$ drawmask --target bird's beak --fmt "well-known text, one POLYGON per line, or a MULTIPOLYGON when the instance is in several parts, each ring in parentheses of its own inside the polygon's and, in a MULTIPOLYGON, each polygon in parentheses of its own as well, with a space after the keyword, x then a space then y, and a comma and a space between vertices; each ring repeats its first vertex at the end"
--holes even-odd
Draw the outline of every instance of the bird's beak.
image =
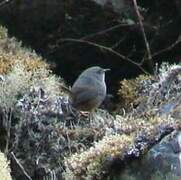
POLYGON ((104 72, 110 71, 109 67, 108 69, 103 69, 104 72))

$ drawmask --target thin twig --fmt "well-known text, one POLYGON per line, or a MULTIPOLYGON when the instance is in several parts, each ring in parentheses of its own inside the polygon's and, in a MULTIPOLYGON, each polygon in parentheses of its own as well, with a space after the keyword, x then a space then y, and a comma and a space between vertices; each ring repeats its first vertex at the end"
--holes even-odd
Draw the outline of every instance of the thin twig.
POLYGON ((108 47, 106 47, 102 45, 97 44, 89 41, 78 39, 66 38, 61 39, 59 40, 63 42, 65 41, 74 42, 85 43, 92 46, 97 47, 103 50, 105 50, 113 54, 126 61, 130 62, 130 63, 135 65, 146 74, 149 74, 146 70, 139 65, 139 63, 134 62, 134 61, 129 58, 128 58, 125 56, 119 53, 108 47))
MULTIPOLYGON (((149 43, 150 47, 154 44, 152 43, 155 43, 155 40, 158 35, 158 31, 157 33, 156 31, 153 37, 150 41, 149 43)), ((146 53, 145 51, 142 59, 140 63, 140 65, 144 65, 143 64, 147 55, 147 51, 146 53)), ((152 56, 152 61, 153 59, 153 54, 152 56)))
POLYGON ((154 57, 164 52, 169 51, 175 47, 175 46, 181 42, 181 35, 179 35, 179 36, 175 42, 166 48, 165 48, 161 50, 160 50, 152 55, 152 57, 154 57))
POLYGON ((6 116, 7 130, 7 137, 6 141, 5 154, 8 154, 9 149, 9 145, 11 133, 11 129, 12 115, 12 109, 10 108, 6 115, 7 117, 6 116))
POLYGON ((113 26, 107 29, 94 33, 93 33, 85 36, 79 39, 84 40, 85 40, 93 37, 98 35, 102 35, 109 32, 121 27, 126 27, 136 25, 134 24, 119 24, 114 26, 113 26))
POLYGON ((126 36, 125 36, 122 38, 110 47, 112 48, 110 49, 116 49, 126 38, 126 36))
MULTIPOLYGON (((136 25, 134 24, 119 24, 114 26, 113 26, 104 30, 100 31, 90 34, 87 35, 79 38, 81 40, 85 40, 90 39, 96 36, 102 35, 109 32, 114 30, 120 27, 124 27, 136 25)), ((56 42, 57 45, 51 46, 54 48, 58 46, 58 45, 61 40, 61 39, 56 42)), ((53 50, 51 53, 54 52, 53 50)))
POLYGON ((141 19, 142 19, 138 9, 137 1, 135 0, 133 0, 134 7, 137 15, 140 27, 140 29, 141 29, 145 44, 148 55, 148 59, 147 62, 149 66, 151 69, 152 71, 153 69, 153 64, 151 52, 149 44, 146 36, 142 21, 141 19))
POLYGON ((30 180, 32 180, 32 179, 25 170, 24 168, 20 163, 13 152, 10 153, 13 158, 22 171, 25 176, 30 180))

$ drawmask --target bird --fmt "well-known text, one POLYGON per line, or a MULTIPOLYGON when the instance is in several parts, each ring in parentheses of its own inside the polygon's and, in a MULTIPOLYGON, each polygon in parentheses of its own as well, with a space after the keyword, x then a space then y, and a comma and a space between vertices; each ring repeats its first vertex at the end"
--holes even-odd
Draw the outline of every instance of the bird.
POLYGON ((111 69, 105 69, 98 66, 92 66, 94 67, 89 67, 89 68, 85 70, 81 73, 73 84, 72 88, 69 90, 64 88, 70 95, 71 96, 70 101, 73 107, 77 110, 82 111, 86 111, 90 112, 94 110, 100 106, 106 97, 107 89, 105 81, 105 72, 109 71, 111 69))

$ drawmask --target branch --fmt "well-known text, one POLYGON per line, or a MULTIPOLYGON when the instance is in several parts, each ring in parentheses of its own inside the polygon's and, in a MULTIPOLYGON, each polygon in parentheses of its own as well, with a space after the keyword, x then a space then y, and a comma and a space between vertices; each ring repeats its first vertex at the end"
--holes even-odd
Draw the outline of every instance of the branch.
POLYGON ((134 7, 137 15, 140 27, 142 33, 146 48, 148 56, 148 58, 147 62, 150 68, 153 70, 153 64, 151 52, 149 44, 146 36, 142 21, 141 19, 142 19, 138 9, 137 2, 136 0, 133 0, 134 7))
MULTIPOLYGON (((85 40, 90 39, 96 36, 102 35, 109 32, 114 30, 120 27, 124 27, 136 25, 134 24, 119 24, 114 26, 113 26, 107 29, 100 31, 90 34, 87 35, 79 38, 81 40, 85 40)), ((117 45, 118 47, 119 43, 121 43, 121 39, 119 42, 112 46, 116 46, 111 49, 114 49, 117 45)), ((62 40, 59 40, 55 43, 58 44, 60 44, 58 43, 62 40)), ((57 47, 55 46, 57 45, 53 46, 53 48, 57 47)))
POLYGON ((115 49, 127 38, 125 36, 122 38, 110 47, 112 48, 110 49, 115 49))
POLYGON ((11 133, 11 129, 12 117, 12 109, 10 108, 8 112, 5 113, 7 113, 5 121, 6 121, 7 125, 7 136, 5 150, 5 154, 8 154, 9 149, 9 145, 11 133))
POLYGON ((181 34, 180 34, 176 41, 172 44, 166 48, 163 49, 153 54, 152 57, 154 57, 164 52, 169 51, 175 47, 175 46, 181 42, 181 34))
POLYGON ((104 30, 91 34, 88 35, 81 38, 79 39, 85 40, 93 37, 98 35, 102 35, 109 32, 114 30, 120 27, 124 27, 136 25, 134 24, 119 24, 117 25, 116 25, 104 30))
POLYGON ((32 179, 25 170, 24 168, 20 163, 12 151, 11 153, 10 153, 12 157, 20 168, 25 176, 30 180, 32 180, 32 179))
POLYGON ((140 64, 135 62, 129 58, 119 53, 108 47, 106 47, 102 45, 97 44, 89 41, 78 39, 67 38, 63 38, 58 41, 66 42, 64 41, 74 42, 85 43, 92 46, 97 47, 101 49, 105 50, 113 54, 122 59, 131 63, 132 64, 136 65, 140 70, 146 74, 149 74, 145 69, 140 66, 140 64))

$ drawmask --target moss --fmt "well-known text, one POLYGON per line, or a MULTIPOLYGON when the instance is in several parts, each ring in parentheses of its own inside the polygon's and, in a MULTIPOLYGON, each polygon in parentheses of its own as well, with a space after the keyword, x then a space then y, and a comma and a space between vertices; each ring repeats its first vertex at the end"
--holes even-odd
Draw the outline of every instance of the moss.
POLYGON ((50 72, 46 69, 36 69, 29 71, 27 71, 27 70, 23 64, 16 64, 9 73, 5 76, 4 75, 5 79, 4 81, 0 81, 0 93, 1 91, 0 97, 0 101, 1 107, 5 107, 6 109, 13 108, 20 98, 24 96, 26 94, 33 90, 44 89, 49 97, 55 99, 56 96, 61 93, 59 89, 59 83, 60 85, 58 78, 56 78, 56 76, 50 74, 50 72))
POLYGON ((2 26, 0 26, 0 39, 3 40, 1 39, 6 39, 7 37, 7 29, 2 26))
MULTIPOLYGON (((120 92, 119 92, 122 98, 125 98, 125 103, 127 107, 132 103, 137 103, 137 108, 123 116, 117 114, 112 123, 107 126, 106 121, 102 124, 101 130, 105 128, 103 139, 99 141, 92 147, 86 150, 81 153, 76 153, 65 159, 66 170, 64 174, 65 179, 101 179, 103 176, 102 172, 104 167, 106 166, 106 158, 109 157, 114 160, 118 156, 123 159, 124 158, 122 153, 126 147, 130 147, 131 150, 127 153, 131 153, 132 157, 139 157, 144 154, 167 133, 171 132, 175 129, 179 129, 181 125, 180 118, 173 118, 172 113, 179 116, 180 93, 179 87, 180 79, 179 75, 180 73, 180 66, 169 66, 168 70, 162 70, 158 76, 154 78, 150 76, 140 76, 133 80, 126 80, 122 81, 122 88, 120 92), (169 116, 164 115, 166 114, 161 115, 158 110, 162 109, 162 104, 156 103, 161 99, 162 95, 168 103, 173 97, 177 97, 174 102, 175 103, 174 108, 170 111, 169 116), (155 97, 150 93, 155 91, 159 92, 156 97, 156 102, 149 106, 149 99, 155 97), (166 82, 171 83, 171 86, 167 84, 166 82), (164 96, 166 92, 167 96, 164 96)), ((98 121, 94 117, 95 122, 98 121)), ((93 125, 98 125, 98 122, 93 125)), ((118 158, 120 162, 122 160, 118 158)), ((107 170, 109 172, 109 166, 107 170)))
MULTIPOLYGON (((57 137, 60 138, 56 130, 57 126, 53 124, 55 122, 57 123, 56 115, 62 115, 61 102, 62 95, 65 94, 60 90, 60 86, 64 81, 60 78, 52 74, 49 67, 43 59, 34 52, 25 48, 21 47, 21 43, 17 42, 14 38, 9 38, 6 29, 0 27, 0 73, 1 77, 0 82, 0 131, 6 132, 2 139, 3 144, 0 144, 1 148, 7 151, 13 146, 13 151, 22 162, 22 165, 31 176, 33 176, 36 153, 33 152, 38 142, 40 145, 39 149, 45 157, 45 144, 48 152, 43 165, 51 169, 57 163, 60 150, 58 152, 53 150, 57 148, 57 137), (49 139, 46 139, 46 132, 49 139), (7 135, 9 131, 11 135, 7 135), (56 152, 58 154, 55 159, 56 152), (32 134, 27 134, 31 131, 32 134), (40 123, 42 126, 38 127, 40 123), (43 126, 43 130, 40 130, 43 126), (52 135, 48 134, 52 132, 52 135), (53 122, 51 125, 50 122, 53 122)), ((18 180, 22 172, 15 172, 14 175, 18 180)), ((60 149, 61 149, 64 144, 62 142, 60 149)))
MULTIPOLYGON (((117 115, 114 117, 105 111, 96 111, 90 124, 90 119, 86 118, 74 117, 70 116, 68 111, 66 115, 62 110, 62 105, 70 104, 61 99, 66 99, 66 96, 59 89, 62 80, 51 74, 51 72, 48 67, 37 54, 21 47, 21 43, 12 38, 8 38, 6 30, 0 27, 0 72, 3 78, 0 81, 0 105, 2 110, 15 109, 13 116, 19 120, 13 121, 11 135, 14 139, 10 139, 10 148, 13 141, 13 150, 21 161, 23 166, 30 176, 34 177, 34 166, 38 156, 40 158, 38 166, 45 170, 49 169, 61 174, 60 166, 63 165, 63 159, 64 159, 66 171, 63 174, 65 179, 80 179, 78 178, 90 179, 101 178, 104 173, 105 160, 117 158, 124 161, 124 155, 127 148, 131 148, 137 152, 139 157, 141 153, 145 153, 148 147, 147 141, 155 142, 159 137, 159 127, 166 126, 176 128, 180 128, 180 122, 171 117, 162 117, 157 114, 152 113, 154 109, 160 107, 152 105, 150 109, 147 105, 150 94, 150 89, 154 89, 156 80, 152 77, 148 76, 140 76, 133 80, 125 80, 121 82, 122 86, 119 92, 120 97, 125 99, 125 105, 129 106, 131 103, 141 105, 145 108, 136 109, 132 112, 123 116, 117 115), (136 149, 135 141, 139 137, 143 138, 139 141, 140 149, 136 149), (67 120, 76 123, 72 126, 68 125, 67 120), (38 148, 37 155, 33 150, 38 148)), ((8 117, 8 111, 4 111, 4 117, 8 117)), ((178 102, 178 112, 173 110, 173 114, 179 112, 180 107, 178 102)), ((177 98, 181 92, 177 90, 177 98)), ((168 74, 164 70, 162 73, 168 74)), ((156 83, 160 84, 158 79, 156 83)))
POLYGON ((118 94, 120 98, 121 101, 124 101, 124 107, 127 107, 131 105, 129 104, 139 104, 143 99, 147 97, 140 96, 140 95, 141 87, 148 90, 148 86, 152 84, 151 83, 154 79, 154 77, 149 75, 141 75, 137 77, 138 78, 128 80, 124 79, 124 80, 120 82, 120 89, 118 90, 118 94))
POLYGON ((6 159, 4 154, 0 152, 0 179, 3 180, 11 180, 12 179, 10 173, 9 163, 7 161, 7 159, 6 159))
POLYGON ((8 37, 7 32, 7 31, 4 27, 0 26, 0 74, 5 74, 8 72, 10 72, 14 65, 18 64, 23 64, 26 70, 29 71, 42 68, 48 68, 48 64, 47 63, 43 61, 43 59, 34 52, 29 49, 24 48, 21 46, 21 42, 19 42, 14 38, 12 38, 8 37))
POLYGON ((158 126, 163 125, 161 124, 168 125, 176 125, 177 121, 173 118, 169 117, 161 117, 157 116, 143 117, 125 117, 118 115, 117 115, 115 120, 114 123, 115 128, 117 131, 121 131, 127 134, 133 133, 138 134, 142 132, 146 133, 146 134, 148 138, 151 134, 154 137, 156 133, 156 131, 155 127, 158 126))
POLYGON ((168 104, 166 105, 172 104, 168 102, 174 102, 176 98, 177 99, 177 103, 181 103, 178 101, 181 101, 180 97, 181 87, 181 75, 180 77, 181 71, 181 65, 177 64, 179 65, 172 64, 174 65, 169 65, 166 63, 164 63, 159 70, 160 72, 157 82, 153 83, 152 86, 152 87, 149 93, 149 97, 147 102, 146 102, 148 107, 150 108, 155 107, 158 109, 161 109, 162 104, 168 104))
MULTIPOLYGON (((108 157, 113 160, 117 158, 121 161, 121 159, 124 159, 123 152, 125 153, 125 149, 131 149, 130 152, 134 152, 139 154, 138 156, 147 152, 150 146, 149 141, 153 144, 153 142, 157 142, 159 139, 161 134, 159 132, 163 131, 162 127, 173 127, 177 128, 180 122, 175 120, 175 119, 170 117, 168 118, 156 116, 145 117, 139 118, 129 116, 125 117, 117 115, 114 121, 114 126, 112 127, 117 134, 105 134, 104 138, 93 145, 93 146, 88 149, 78 153, 73 154, 69 158, 65 158, 65 162, 66 170, 64 173, 64 178, 67 179, 97 179, 102 178, 102 168, 106 166, 105 162, 108 157), (135 143, 138 137, 139 141, 139 145, 141 149, 135 149, 135 143), (141 138, 143 141, 142 143, 141 138)), ((111 129, 107 129, 107 133, 111 129)))
POLYGON ((64 174, 65 179, 66 179, 70 178, 70 174, 72 174, 72 179, 80 177, 84 177, 86 179, 92 179, 96 174, 96 178, 97 177, 101 176, 101 169, 103 165, 103 162, 107 159, 105 158, 110 157, 114 158, 120 156, 121 158, 123 151, 124 153, 124 149, 131 145, 133 142, 133 137, 131 136, 115 134, 115 135, 106 136, 101 140, 99 142, 95 143, 94 147, 92 147, 86 151, 85 151, 80 154, 75 154, 73 155, 69 158, 65 160, 66 169, 66 173, 65 171, 64 174))
POLYGON ((170 173, 172 172, 162 174, 164 173, 158 171, 157 171, 157 172, 152 175, 151 180, 180 180, 180 176, 178 176, 174 174, 170 173))
MULTIPOLYGON (((14 38, 10 38, 7 33, 7 29, 1 26, 0 27, 0 75, 5 80, 0 81, 0 102, 1 106, 9 108, 14 106, 18 99, 28 92, 29 90, 41 88, 44 89, 49 97, 54 98, 60 93, 59 85, 60 85, 60 79, 53 75, 52 75, 48 65, 43 59, 34 52, 21 46, 21 42, 19 42, 14 38)), ((61 83, 63 83, 62 79, 61 83)))

